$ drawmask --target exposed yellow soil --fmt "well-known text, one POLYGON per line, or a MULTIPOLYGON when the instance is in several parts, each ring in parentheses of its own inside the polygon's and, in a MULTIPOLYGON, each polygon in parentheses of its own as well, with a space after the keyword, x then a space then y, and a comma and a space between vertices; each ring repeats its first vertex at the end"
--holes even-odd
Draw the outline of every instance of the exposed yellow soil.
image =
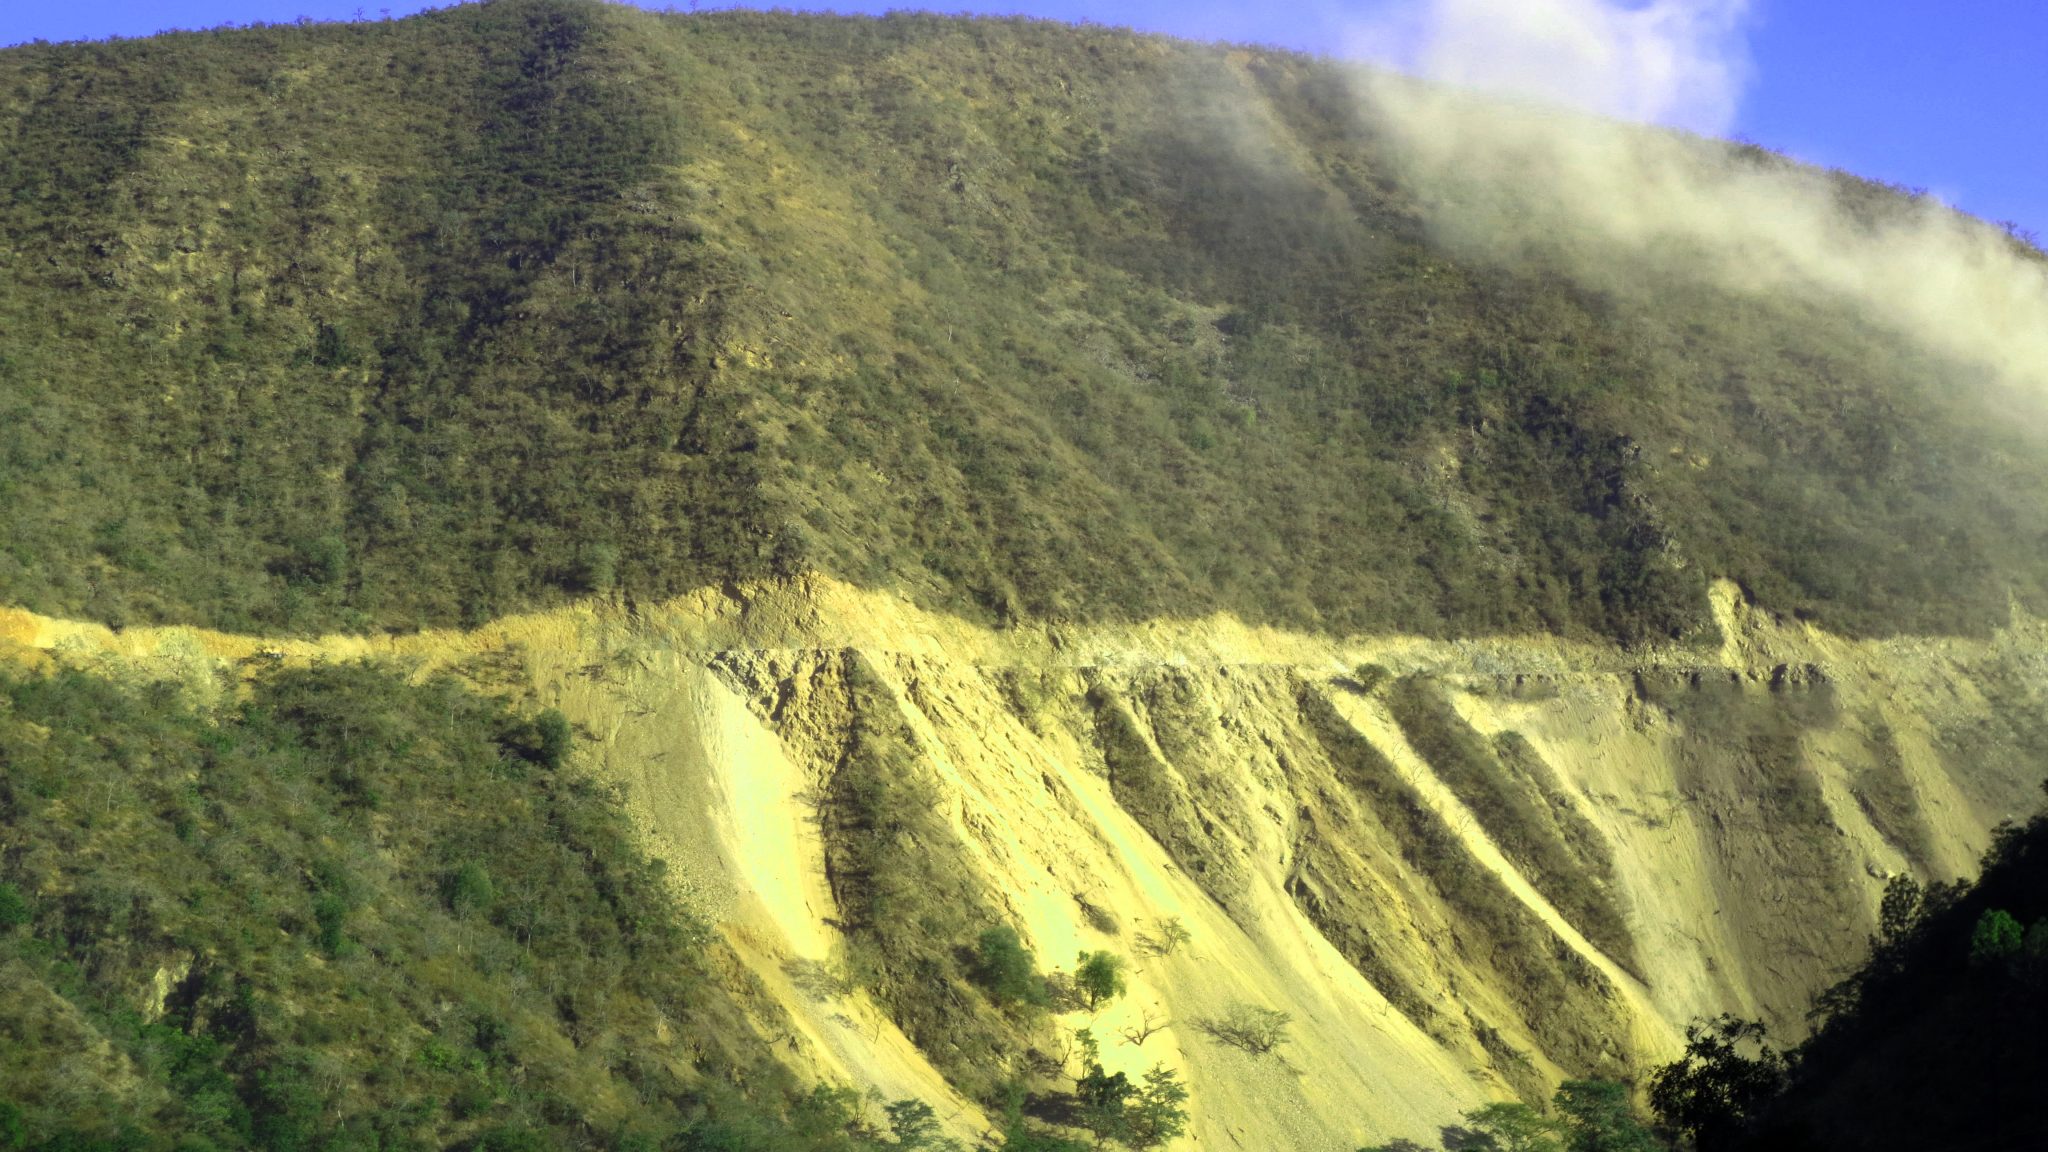
POLYGON ((177 628, 109 629, 0 610, 0 649, 182 680, 200 697, 228 690, 236 661, 384 657, 496 683, 563 710, 584 734, 586 767, 621 783, 651 852, 670 861, 677 899, 713 920, 780 1011, 761 1011, 762 1036, 805 1073, 931 1100, 963 1136, 987 1123, 837 970, 842 952, 813 809, 843 717, 808 689, 856 650, 885 682, 987 901, 1020 929, 1045 966, 1069 969, 1080 950, 1106 948, 1132 958, 1129 995, 1099 1013, 1061 1021, 1094 1029, 1110 1069, 1178 1068, 1193 1091, 1192 1147, 1345 1149, 1398 1135, 1426 1135, 1477 1103, 1564 1073, 1624 1073, 1670 1055, 1690 1018, 1732 1009, 1796 1030, 1800 1005, 1854 956, 1886 875, 1920 865, 1943 878, 1968 872, 1996 820, 2019 811, 2033 786, 2021 756, 1966 759, 1959 738, 2013 740, 1999 710, 2044 699, 2048 629, 2024 617, 1990 640, 1849 641, 1749 609, 1730 586, 1715 590, 1721 648, 1631 652, 1540 637, 1441 642, 1401 637, 1327 638, 1255 628, 1225 617, 1117 627, 985 629, 822 578, 702 592, 636 615, 605 604, 506 619, 474 631, 279 641, 177 628), (1362 664, 1435 676, 1474 731, 1521 734, 1605 843, 1637 956, 1633 974, 1566 922, 1406 740, 1380 700, 1341 681, 1362 664), (1396 821, 1356 787, 1303 712, 1319 700, 1386 760, 1506 909, 1489 938, 1407 862, 1396 821), (1091 708, 1114 698, 1172 789, 1187 838, 1162 843, 1158 819, 1120 804, 1091 708), (1242 1000, 1291 1013, 1291 1038, 1275 1057, 1254 1058, 1212 1040, 1197 1024, 1242 1000), (1895 776, 1925 843, 1895 844, 1869 815, 1871 763, 1882 747, 1895 776), (1785 731, 1782 756, 1754 761, 1691 700, 1765 731, 1785 731), (1171 957, 1143 953, 1139 936, 1178 916, 1193 940, 1171 957), (1568 994, 1540 1004, 1516 973, 1561 981, 1568 994), (1138 1046, 1121 1037, 1147 1017, 1169 1023, 1138 1046), (1529 956, 1487 955, 1492 939, 1527 941, 1529 956))

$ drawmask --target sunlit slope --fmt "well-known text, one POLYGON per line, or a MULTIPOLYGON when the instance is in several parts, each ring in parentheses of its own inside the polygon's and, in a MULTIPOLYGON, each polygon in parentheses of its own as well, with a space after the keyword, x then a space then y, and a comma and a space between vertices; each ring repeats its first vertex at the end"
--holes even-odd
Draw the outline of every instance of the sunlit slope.
MULTIPOLYGON (((763 1044, 806 1074, 933 1101, 965 1137, 1006 1078, 1057 1075, 1062 1031, 990 1003, 964 957, 982 928, 1011 923, 1050 968, 1098 947, 1133 959, 1131 994, 1089 1020, 1112 1069, 1180 1068, 1203 1146, 1354 1148, 1574 1074, 1624 1078, 1669 1055, 1692 1016, 1737 1010, 1796 1035, 1804 1006, 1862 947, 1885 875, 1960 876, 2041 775, 2048 601, 2048 421, 1977 368, 1916 347, 1829 294, 1736 295, 1655 263, 1616 264, 1602 291, 1543 266, 1462 255, 1342 68, 1302 57, 1021 21, 656 15, 573 0, 500 0, 391 23, 234 31, 0 52, 0 633, 29 649, 222 693, 233 660, 388 655, 562 708, 587 736, 582 766, 619 781, 679 900, 715 919, 744 968, 729 974, 763 1044), (1291 1039, 1264 1059, 1216 1042, 1201 1024, 1243 1002, 1291 1014, 1291 1039), (1192 937, 1171 955, 1154 945, 1171 917, 1192 937)), ((1901 209, 1891 192, 1841 178, 1842 211, 1871 218, 1901 209)), ((1780 162, 1683 140, 1707 165, 1780 162)))
MULTIPOLYGON (((853 21, 751 13, 667 17, 570 0, 498 0, 397 22, 246 30, 0 52, 0 599, 62 615, 286 633, 468 623, 614 591, 648 603, 719 582, 814 571, 984 621, 1136 621, 1217 611, 1301 630, 1667 638, 1709 631, 1708 580, 1734 578, 1762 603, 1858 635, 1986 632, 2019 600, 2043 612, 2048 466, 2038 419, 2015 414, 1980 370, 1921 351, 1825 292, 1737 295, 1621 253, 1598 292, 1538 265, 1506 267, 1441 243, 1445 206, 1404 167, 1351 73, 1327 61, 1041 23, 913 17, 853 21)), ((1843 212, 1881 217, 1899 198, 1843 178, 1843 212)), ((1699 142, 1702 166, 1778 163, 1699 142)))
POLYGON ((1541 1092, 1557 1074, 1622 1075, 1670 1055, 1686 1020, 1729 1009, 1759 1014, 1796 1036, 1807 999, 1858 953, 1885 874, 1961 875, 2000 819, 2025 806, 2041 763, 2042 625, 2025 617, 1986 640, 1848 641, 1756 611, 1724 585, 1715 599, 1727 641, 1719 652, 1620 650, 1551 640, 1332 639, 1248 627, 1224 617, 1127 627, 990 630, 820 577, 703 593, 635 614, 598 606, 510 618, 477 630, 380 639, 255 640, 181 628, 108 630, 14 613, 5 628, 16 643, 218 691, 217 666, 264 653, 291 660, 376 654, 464 673, 561 708, 589 738, 586 765, 622 783, 652 851, 670 861, 678 899, 709 913, 796 1026, 771 1040, 803 1071, 941 1101, 963 1133, 981 1122, 947 1080, 978 1090, 1034 1058, 1022 1049, 979 1063, 1003 1035, 958 969, 935 963, 990 921, 1016 924, 1048 967, 1069 968, 1080 949, 1108 948, 1134 960, 1130 995, 1099 1014, 1066 1017, 1104 1037, 1106 1062, 1135 1072, 1163 1060, 1186 1073, 1201 1142, 1332 1149, 1444 1122, 1486 1096, 1541 1092), (933 861, 953 885, 884 928, 866 918, 878 893, 854 874, 853 773, 872 786, 916 788, 930 806, 891 868, 933 861), (1214 1041, 1199 1025, 1241 1000, 1292 1013, 1291 1041, 1257 1059, 1214 1041), (1168 957, 1146 949, 1164 918, 1180 917, 1193 941, 1168 957), (1492 769, 1452 763, 1451 722, 1466 747, 1497 750, 1492 769), (1137 1047, 1116 1038, 1149 1014, 1168 1025, 1137 1047), (934 1019, 932 994, 962 1006, 934 1019))

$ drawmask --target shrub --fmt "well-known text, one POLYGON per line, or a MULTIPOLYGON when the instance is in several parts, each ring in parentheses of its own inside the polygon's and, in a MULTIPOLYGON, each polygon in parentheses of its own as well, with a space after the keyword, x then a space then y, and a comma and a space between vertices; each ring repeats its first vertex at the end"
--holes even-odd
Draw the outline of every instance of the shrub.
POLYGON ((1663 1152, 1663 1145, 1636 1116, 1628 1089, 1619 1083, 1597 1080, 1570 1080, 1563 1083, 1553 1096, 1553 1104, 1567 1126, 1567 1152, 1663 1152))
POLYGON ((1153 932, 1138 936, 1138 946, 1140 950, 1159 956, 1171 956, 1192 940, 1192 935, 1178 916, 1166 918, 1158 922, 1153 932))
POLYGON ((2035 921, 2028 929, 2024 941, 2024 951, 2029 961, 2038 962, 2048 961, 2048 916, 2035 921))
POLYGON ((447 877, 444 883, 444 897, 449 908, 459 918, 467 918, 472 915, 488 913, 496 898, 494 887, 487 871, 482 865, 474 862, 465 862, 447 877))
POLYGON ((1563 1152, 1564 1125, 1559 1119, 1545 1115, 1529 1105, 1517 1102, 1497 1102, 1463 1113, 1466 1127, 1480 1135, 1480 1141, 1466 1146, 1475 1149, 1486 1149, 1490 1152, 1563 1152))
POLYGON ((984 930, 978 937, 974 977, 998 1004, 1028 1004, 1041 1006, 1046 1003, 1045 981, 1035 968, 1035 959, 1015 929, 1005 924, 984 930))
POLYGON ((2004 909, 1987 909, 1979 919, 1972 933, 1970 955, 1973 963, 1989 963, 2008 959, 2019 954, 2023 946, 2024 932, 2019 922, 2004 909))
POLYGON ((1126 961, 1121 957, 1105 951, 1080 953, 1074 979, 1076 987, 1086 999, 1087 1007, 1091 1010, 1122 995, 1126 989, 1123 973, 1126 961))
POLYGON ((0 883, 0 933, 29 923, 33 917, 27 901, 20 891, 14 885, 0 883))
POLYGON ((540 763, 550 770, 559 770, 572 746, 572 733, 569 723, 560 711, 550 708, 542 711, 535 718, 534 723, 539 739, 540 763))
POLYGON ((1270 1053, 1287 1041, 1291 1015, 1282 1011, 1240 1001, 1235 1003, 1220 1016, 1197 1019, 1196 1026, 1219 1042, 1235 1047, 1253 1056, 1262 1056, 1270 1053))
POLYGON ((343 898, 333 893, 323 893, 315 899, 314 914, 317 927, 317 943, 321 950, 330 957, 340 956, 348 946, 345 929, 348 906, 343 898))

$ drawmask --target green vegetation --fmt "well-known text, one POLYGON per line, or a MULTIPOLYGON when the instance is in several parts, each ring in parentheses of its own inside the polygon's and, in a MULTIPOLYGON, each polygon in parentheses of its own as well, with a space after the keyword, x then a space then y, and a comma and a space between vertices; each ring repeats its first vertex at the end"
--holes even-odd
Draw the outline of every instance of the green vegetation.
POLYGON ((1240 898, 1247 879, 1240 863, 1206 830, 1208 823, 1196 809, 1177 766, 1161 758, 1124 699, 1104 679, 1093 675, 1085 700, 1093 715, 1096 744, 1102 754, 1112 794, 1120 805, 1218 902, 1227 908, 1240 898))
MULTIPOLYGON (((1974 380, 1822 299, 1755 300, 1628 269, 1629 293, 1579 289, 1551 272, 1453 259, 1332 62, 1016 20, 653 15, 583 0, 495 0, 399 22, 232 30, 0 51, 0 602, 114 624, 175 620, 255 632, 408 630, 588 598, 638 602, 813 569, 991 623, 1237 615, 1310 629, 1463 635, 1532 630, 1633 643, 1707 638, 1706 580, 1731 576, 1761 605, 1857 634, 1987 630, 2018 605, 2048 614, 2048 460, 2040 421, 2011 418, 1974 380)), ((755 999, 719 980, 719 945, 674 907, 608 792, 575 770, 566 720, 368 665, 258 671, 218 706, 72 669, 0 673, 0 1033, 0 1148, 844 1149, 942 1147, 929 1107, 798 1086, 760 1047, 755 999)), ((1070 1132, 1150 1148, 1182 1131, 1186 1091, 1163 1069, 1134 1084, 1089 1059, 1066 1093, 1043 1072, 1049 990, 1022 941, 979 896, 914 737, 860 657, 845 656, 847 736, 816 799, 848 973, 963 1092, 999 1107, 1005 1148, 1071 1149, 1070 1132)), ((1898 1110, 1934 1091, 1977 1111, 1984 1147, 2025 1141, 2031 1120, 1990 1093, 2009 1074, 2037 1084, 2047 916, 2035 828, 2006 835, 1975 889, 1897 890, 1871 963, 1830 994, 1786 1096, 1729 1124, 1934 1137, 1898 1110), (1938 1072, 1901 1086, 1911 1054, 1938 1072)), ((1362 815, 1348 834, 1397 854, 1454 914, 1445 930, 1576 1075, 1609 1065, 1616 1011, 1600 974, 1533 919, 1314 690, 1300 711, 1362 815)), ((1759 891, 1726 894, 1732 918, 1829 917, 1841 859, 1799 738, 1834 706, 1825 686, 1649 679, 1641 691, 1684 725, 1685 790, 1758 816, 1719 843, 1759 891)), ((1386 693, 1405 731, 1549 900, 1624 964, 1635 947, 1606 889, 1612 861, 1527 742, 1479 740, 1428 686, 1361 669, 1350 689, 1386 693)), ((1172 684, 1136 709, 1098 676, 1085 699, 1116 799, 1226 908, 1245 882, 1170 724, 1172 684)), ((1426 980, 1378 952, 1339 859, 1308 843, 1295 899, 1403 1011, 1445 1033, 1426 980)), ((1574 1080, 1548 1118, 1506 1105, 1471 1122, 1500 1146, 1646 1147, 1621 1088, 1574 1080)), ((1905 773, 1892 763, 1854 786, 1879 830, 1924 865, 1905 773)), ((1952 757, 2031 755, 2042 726, 2000 700, 2001 728, 1937 734, 1952 757)), ((1283 1043, 1285 1019, 1247 1004, 1204 1027, 1253 1054, 1283 1043)), ((1121 992, 1118 958, 1098 952, 1073 977, 1090 1007, 1121 992)), ((1534 1066, 1472 1017, 1475 1038, 1529 1097, 1534 1066)), ((1017 671, 1003 690, 1033 724, 1052 688, 1017 671)), ((1171 921, 1138 944, 1165 956, 1187 942, 1171 921)))
POLYGON ((1692 1029, 1687 1056, 1655 1073, 1650 1095, 1666 1127, 1693 1140, 1700 1152, 1899 1152, 1931 1148, 2030 1147, 2048 1118, 2048 1103, 2038 1091, 2048 1066, 2048 815, 2036 815, 2024 824, 2001 827, 1976 882, 1923 886, 1911 877, 1896 877, 1886 888, 1868 958, 1859 967, 1815 1000, 1812 1015, 1819 1025, 1808 1039, 1783 1055, 1763 1046, 1761 1026, 1729 1017, 1692 1029))
POLYGON ((1196 1021, 1197 1028, 1219 1042, 1238 1049, 1252 1056, 1263 1056, 1271 1053, 1287 1041, 1291 1016, 1286 1012, 1239 1000, 1221 1014, 1196 1021))
POLYGON ((1679 1060, 1657 1070, 1650 1080, 1650 1103, 1665 1126, 1688 1139, 1701 1152, 1729 1148, 1784 1087, 1789 1069, 1785 1057, 1766 1042, 1766 1030, 1761 1024, 1724 1015, 1716 1020, 1688 1026, 1686 1054, 1679 1060))
POLYGON ((1099 1045, 1090 1030, 1083 1028, 1074 1034, 1079 1047, 1080 1067, 1071 1098, 1057 1102, 1047 1109, 1067 1126, 1087 1132, 1099 1148, 1104 1141, 1114 1141, 1127 1148, 1143 1150, 1163 1146, 1183 1134, 1187 1123, 1185 1104, 1190 1095, 1171 1069, 1158 1064, 1144 1074, 1141 1083, 1132 1083, 1124 1072, 1108 1073, 1100 1062, 1099 1045))
POLYGON ((2021 953, 2024 941, 2024 930, 2019 922, 2003 909, 1993 908, 1985 911, 1978 921, 1972 933, 1970 944, 1970 961, 1979 964, 2000 964, 2010 961, 2021 953))
MULTIPOLYGON (((1081 1131, 1134 1148, 1152 1147, 1178 1133, 1185 1090, 1169 1075, 1137 1086, 1094 1065, 1097 1079, 1089 1082, 1087 1061, 1070 1091, 1063 1075, 1052 1075, 1050 1010, 1099 1006, 1123 992, 1123 958, 1107 952, 1083 953, 1072 976, 1044 973, 1016 927, 1000 922, 979 892, 964 850, 938 806, 937 793, 912 732, 867 656, 848 651, 814 681, 842 694, 837 700, 815 694, 813 707, 842 714, 847 721, 833 770, 816 799, 827 871, 848 946, 849 981, 867 989, 918 1048, 964 1094, 989 1106, 1004 1148, 1056 1152, 1078 1147, 1061 1133, 1081 1131)), ((838 983, 815 971, 802 977, 813 986, 838 983)))
MULTIPOLYGON (((1723 876, 1743 878, 1717 891, 1722 924, 1754 941, 1758 955, 1770 955, 1777 978, 1819 987, 1839 975, 1838 958, 1858 953, 1869 915, 1852 896, 1859 870, 1825 801, 1815 767, 1808 762, 1807 736, 1837 725, 1841 714, 1832 685, 1813 668, 1779 668, 1768 683, 1757 683, 1723 669, 1638 671, 1635 688, 1640 699, 1663 710, 1680 728, 1672 744, 1679 798, 1700 822, 1706 846, 1720 861, 1723 876)), ((1803 994, 1763 1005, 1768 1022, 1789 1032, 1805 1009, 1803 994)))
POLYGON ((31 913, 30 908, 26 899, 17 888, 10 884, 0 884, 0 934, 31 922, 31 913))
POLYGON ((7 494, 0 598, 111 621, 175 619, 266 631, 479 621, 517 606, 595 592, 679 588, 759 566, 765 531, 748 501, 750 456, 730 398, 709 383, 709 341, 728 275, 673 213, 647 213, 634 196, 674 147, 662 98, 672 83, 630 84, 639 60, 594 3, 468 5, 416 21, 182 34, 126 43, 27 48, 0 55, 0 225, 9 273, 0 279, 1 490, 7 494))
POLYGON ((614 795, 573 768, 560 716, 525 714, 443 678, 416 684, 374 664, 259 670, 243 698, 202 711, 174 684, 125 684, 61 665, 41 674, 0 668, 0 806, 0 1032, 0 1145, 36 1149, 530 1149, 586 1146, 845 1150, 915 1147, 910 1102, 881 1118, 850 1090, 801 1091, 759 1046, 749 1012, 717 978, 717 948, 703 928, 676 913, 660 864, 639 854, 614 795))
POLYGON ((1184 1133, 1187 1119, 1184 1106, 1189 1094, 1172 1070, 1160 1064, 1145 1072, 1142 1084, 1131 1084, 1123 1071, 1106 1075, 1100 1063, 1092 1063, 1076 1084, 1078 1126, 1090 1132, 1098 1141, 1113 1140, 1131 1149, 1148 1149, 1163 1146, 1184 1133))
POLYGON ((1412 747, 1476 817, 1482 827, 1543 897, 1593 944, 1626 969, 1637 970, 1635 943, 1611 889, 1612 862, 1597 834, 1559 790, 1551 773, 1524 739, 1513 738, 1491 745, 1459 716, 1439 685, 1425 677, 1409 676, 1396 681, 1387 695, 1388 707, 1412 747))
MULTIPOLYGON (((1612 1081, 1568 1080, 1558 1087, 1551 1100, 1552 1114, 1546 1114, 1524 1103, 1494 1103, 1464 1113, 1464 1125, 1444 1129, 1441 1147, 1466 1152, 1664 1152, 1666 1145, 1637 1117, 1627 1086, 1612 1081)), ((1359 1152, 1426 1152, 1423 1145, 1404 1139, 1364 1148, 1359 1152)))
POLYGON ((997 1100, 1014 1056, 1026 1051, 1042 1025, 1047 990, 1018 934, 988 908, 952 829, 937 807, 937 793, 908 726, 863 656, 849 652, 841 657, 848 728, 819 807, 826 871, 849 950, 848 966, 855 982, 870 992, 907 1036, 957 1088, 974 1100, 997 1100))
POLYGON ((1638 1117, 1628 1087, 1615 1082, 1578 1080, 1562 1083, 1553 1099, 1553 1105, 1567 1123, 1566 1152, 1661 1152, 1663 1144, 1638 1117))
POLYGON ((1565 791, 1555 773, 1529 741, 1518 732, 1508 731, 1495 736, 1493 749, 1501 765, 1508 770, 1510 777, 1533 787, 1562 845, 1575 865, 1597 885, 1610 886, 1614 879, 1614 863, 1606 841, 1565 791))
POLYGON ((1075 987, 1084 998, 1088 1010, 1093 1011, 1101 1005, 1121 997, 1127 989, 1123 973, 1127 963, 1123 957, 1104 951, 1080 953, 1073 978, 1075 987))
POLYGON ((1192 941, 1192 933, 1177 915, 1158 920, 1151 931, 1138 934, 1137 944, 1140 951, 1157 956, 1172 956, 1192 941))
POLYGON ((998 1004, 1026 1004, 1045 1006, 1048 1002, 1045 978, 1038 972, 1033 955, 1024 947, 1016 930, 1008 925, 1000 925, 983 931, 978 940, 974 976, 998 1004))
POLYGON ((1557 1152, 1566 1131, 1565 1123, 1557 1118, 1549 1116, 1526 1104, 1496 1102, 1464 1113, 1465 1128, 1476 1137, 1464 1145, 1494 1152, 1557 1152))
MULTIPOLYGON (((636 600, 811 567, 991 621, 1175 617, 1219 608, 1292 626, 1458 634, 1530 629, 1637 640, 1704 634, 1706 578, 1732 576, 1764 604, 1855 632, 1981 630, 2006 619, 2010 595, 2044 612, 2048 477, 2037 421, 2009 419, 1974 381, 1823 299, 1755 300, 1636 270, 1625 293, 1576 288, 1546 269, 1493 267, 1452 256, 1334 62, 1018 20, 836 19, 749 12, 662 16, 580 0, 497 0, 399 21, 195 32, 122 43, 26 46, 0 56, 0 601, 113 622, 175 620, 254 630, 413 628, 594 595, 636 600)), ((1859 212, 1882 194, 1842 181, 1859 212)))
POLYGON ((2027 812, 2037 800, 2027 782, 2040 776, 2040 766, 2048 763, 2048 690, 2041 686, 2033 644, 2022 644, 1991 650, 1962 669, 1985 699, 1986 711, 1977 717, 1955 716, 1935 729, 1934 748, 1951 776, 1982 792, 1975 800, 1988 811, 2027 812))

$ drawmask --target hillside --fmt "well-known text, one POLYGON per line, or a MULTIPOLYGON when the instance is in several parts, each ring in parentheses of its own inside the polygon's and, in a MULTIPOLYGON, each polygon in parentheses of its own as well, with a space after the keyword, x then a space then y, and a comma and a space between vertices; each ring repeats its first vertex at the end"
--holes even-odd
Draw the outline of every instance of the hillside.
POLYGON ((1763 1150, 1823 1148, 1872 1152, 2026 1146, 2041 1129, 2045 1106, 2036 1086, 2048 1069, 2042 1026, 2048 1015, 2048 816, 2004 826, 1985 858, 1983 874, 1969 883, 1924 890, 1906 885, 1887 893, 1888 914, 1869 958, 1815 1006, 1822 1026, 1803 1046, 1783 1093, 1753 1115, 1749 1132, 1731 1146, 1763 1150))
MULTIPOLYGON (((2048 433, 2027 340, 1980 350, 1918 332, 1855 294, 1714 276, 1689 240, 1580 249, 1536 209, 1425 175, 1357 69, 1299 55, 1020 20, 655 14, 576 0, 493 0, 393 22, 222 30, 0 53, 0 1148, 649 1148, 693 1152, 1180 1145, 1325 1151, 1441 1132, 1487 1101, 1541 1102, 1574 1078, 1641 1086, 1700 1016, 1762 1018, 1785 1041, 1864 951, 1889 882, 1965 876, 2048 773, 2048 433)), ((1894 190, 1743 147, 1609 125, 1706 171, 1793 173, 1866 241, 1929 218, 2033 273, 2043 254, 1894 190)), ((1846 1098, 1819 1080, 1794 1120, 1830 1131, 1846 1098)))
MULTIPOLYGON (((1733 578, 1763 605, 1858 635, 1986 631, 2017 602, 2042 612, 2048 488, 2038 420, 2015 420, 1975 367, 1942 361, 1824 294, 1737 295, 1655 266, 1619 267, 1600 291, 1544 266, 1479 261, 1438 240, 1436 194, 1412 187, 1344 68, 1326 61, 1025 21, 656 16, 580 3, 500 0, 400 22, 189 33, 123 43, 16 48, 0 58, 0 394, 6 402, 0 597, 51 613, 296 633, 464 623, 608 592, 647 602, 725 581, 815 571, 985 620, 1130 621, 1228 610, 1247 620, 1325 631, 1696 638, 1708 630, 1707 581, 1733 578)), ((1844 211, 1882 216, 1898 198, 1842 177, 1844 211)), ((1703 163, 1773 162, 1698 141, 1703 163)))
MULTIPOLYGON (((1779 1037, 1799 1036, 1806 1006, 1860 954, 1886 875, 1951 878, 1968 873, 1998 819, 2027 809, 2048 756, 2039 622, 1972 640, 1847 641, 1749 608, 1724 584, 1715 601, 1722 649, 1624 653, 1605 643, 1329 638, 1249 628, 1225 616, 1183 624, 994 630, 825 580, 714 589, 636 613, 601 605, 507 618, 477 630, 297 641, 7 616, 4 633, 29 653, 126 684, 167 681, 204 702, 245 668, 373 659, 427 681, 442 671, 562 712, 580 735, 572 774, 618 790, 642 851, 663 861, 679 907, 713 926, 737 963, 720 980, 752 1023, 718 1025, 740 1053, 765 1044, 805 1082, 846 1083, 928 1103, 959 1138, 985 1133, 1009 1083, 1058 1101, 1076 1027, 1101 1037, 1104 1066, 1133 1077, 1163 1062, 1188 1085, 1196 1143, 1334 1150, 1432 1130, 1489 1098, 1543 1099, 1560 1077, 1636 1079, 1677 1053, 1684 1024, 1725 1010, 1768 1020, 1779 1037), (1009 924, 1048 970, 1072 974, 1077 953, 1105 949, 1129 960, 1129 993, 1100 1010, 1007 1008, 989 993, 968 956, 980 931, 1009 924), (1292 1015, 1278 1054, 1252 1057, 1206 1030, 1242 1002, 1292 1015), (1158 945, 1169 918, 1191 938, 1168 952, 1158 945), (1167 1025, 1138 1045, 1122 1037, 1150 1020, 1167 1025)), ((282 907, 298 949, 315 947, 304 908, 282 907)), ((10 868, 5 880, 54 903, 63 889, 41 891, 10 868)), ((543 1001, 535 1018, 577 1024, 543 1001)))
POLYGON ((0 671, 0 805, 8 847, 0 909, 0 1145, 12 1149, 563 1147, 594 1134, 617 1146, 716 1142, 724 1131, 780 1130, 786 1108, 815 1139, 787 1135, 781 1148, 892 1148, 887 1124, 851 1094, 806 1095, 750 1029, 750 1007, 727 979, 733 962, 700 923, 678 913, 608 790, 564 769, 569 740, 559 714, 524 715, 441 677, 421 686, 369 665, 262 669, 247 700, 209 707, 205 684, 125 684, 97 669, 9 664, 0 671))

